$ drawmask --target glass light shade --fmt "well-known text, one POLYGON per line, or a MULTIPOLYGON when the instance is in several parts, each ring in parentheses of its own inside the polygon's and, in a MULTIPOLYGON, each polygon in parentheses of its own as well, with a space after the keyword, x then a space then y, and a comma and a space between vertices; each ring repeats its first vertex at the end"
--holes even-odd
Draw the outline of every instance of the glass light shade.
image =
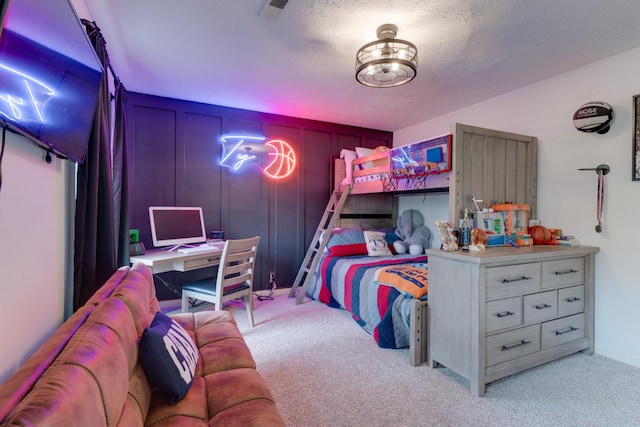
POLYGON ((374 87, 393 87, 402 85, 409 82, 415 78, 417 71, 418 56, 416 46, 410 42, 393 38, 397 31, 397 26, 390 24, 386 24, 378 28, 378 34, 379 40, 365 44, 358 51, 356 56, 355 75, 357 81, 365 86, 374 87))

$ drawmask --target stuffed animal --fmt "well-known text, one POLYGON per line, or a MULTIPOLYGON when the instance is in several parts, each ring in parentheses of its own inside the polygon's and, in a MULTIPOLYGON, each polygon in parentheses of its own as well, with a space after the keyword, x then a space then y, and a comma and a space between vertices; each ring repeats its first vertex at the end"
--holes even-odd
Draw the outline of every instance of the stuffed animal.
POLYGON ((484 230, 477 228, 473 228, 471 232, 471 243, 469 249, 472 250, 483 250, 486 248, 486 244, 488 239, 486 234, 484 230))
POLYGON ((427 247, 429 249, 430 231, 427 227, 423 225, 423 218, 420 212, 412 209, 408 209, 403 212, 398 219, 397 224, 398 224, 395 233, 401 239, 393 243, 396 253, 403 254, 408 252, 413 255, 422 254, 427 247))

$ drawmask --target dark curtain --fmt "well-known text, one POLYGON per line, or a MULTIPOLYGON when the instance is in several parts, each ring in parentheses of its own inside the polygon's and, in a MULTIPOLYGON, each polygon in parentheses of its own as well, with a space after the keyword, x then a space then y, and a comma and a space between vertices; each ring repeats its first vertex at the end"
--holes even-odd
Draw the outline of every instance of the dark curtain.
POLYGON ((115 110, 113 144, 113 181, 114 193, 113 202, 114 208, 115 240, 115 244, 117 252, 117 266, 129 265, 129 217, 128 213, 129 209, 128 202, 128 160, 126 130, 127 125, 126 118, 126 90, 120 80, 116 78, 115 87, 115 110))
POLYGON ((86 156, 84 163, 78 165, 74 257, 74 311, 83 305, 91 296, 110 276, 116 269, 116 254, 114 234, 114 216, 110 142, 110 97, 108 79, 109 60, 105 40, 95 23, 83 20, 86 30, 105 71, 100 89, 86 156))

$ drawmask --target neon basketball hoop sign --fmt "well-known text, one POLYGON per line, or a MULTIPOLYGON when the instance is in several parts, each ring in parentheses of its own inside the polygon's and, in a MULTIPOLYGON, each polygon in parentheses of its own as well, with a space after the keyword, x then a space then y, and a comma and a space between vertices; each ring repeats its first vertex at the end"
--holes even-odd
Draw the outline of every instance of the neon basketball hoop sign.
POLYGON ((284 141, 277 139, 268 139, 262 136, 230 135, 225 135, 219 138, 222 145, 223 151, 220 165, 227 167, 235 171, 241 170, 251 166, 259 168, 263 174, 272 179, 280 179, 288 177, 294 172, 297 161, 295 153, 290 144, 284 141))

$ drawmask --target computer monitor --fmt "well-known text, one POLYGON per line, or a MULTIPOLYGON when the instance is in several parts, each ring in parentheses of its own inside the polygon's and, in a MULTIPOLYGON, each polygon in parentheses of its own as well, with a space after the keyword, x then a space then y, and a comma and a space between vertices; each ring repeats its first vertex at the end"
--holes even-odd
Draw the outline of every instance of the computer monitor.
POLYGON ((202 208, 198 207, 152 206, 149 209, 149 213, 153 244, 155 247, 169 246, 173 246, 170 251, 174 250, 181 246, 206 242, 207 238, 205 230, 202 208))

